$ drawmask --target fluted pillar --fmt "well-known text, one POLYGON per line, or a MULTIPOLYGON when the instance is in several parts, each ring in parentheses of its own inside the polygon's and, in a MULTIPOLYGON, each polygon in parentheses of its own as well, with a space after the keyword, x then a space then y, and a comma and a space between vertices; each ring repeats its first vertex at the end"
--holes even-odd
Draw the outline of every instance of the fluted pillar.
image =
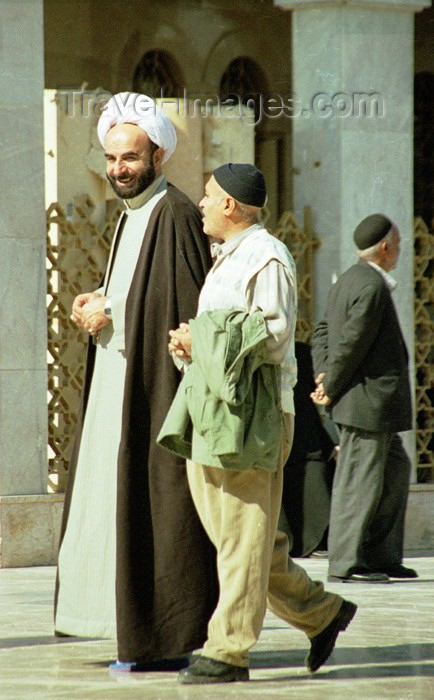
POLYGON ((9 566, 50 562, 55 544, 51 501, 60 499, 47 495, 47 384, 45 216, 43 189, 43 97, 44 83, 43 0, 21 3, 4 0, 1 4, 0 103, 0 181, 2 185, 2 200, 0 210, 0 456, 0 566, 9 566))
MULTIPOLYGON (((413 260, 413 97, 414 13, 431 4, 425 0, 273 0, 276 6, 292 11, 293 90, 297 101, 293 125, 294 206, 297 217, 301 220, 304 205, 312 206, 315 228, 321 240, 321 246, 316 256, 315 283, 315 310, 317 319, 322 315, 331 283, 356 260, 352 233, 357 224, 370 213, 383 212, 395 222, 400 229, 402 238, 399 266, 393 273, 398 281, 395 299, 411 358, 411 376, 414 377, 413 260)), ((407 435, 407 447, 415 463, 414 436, 407 435)))

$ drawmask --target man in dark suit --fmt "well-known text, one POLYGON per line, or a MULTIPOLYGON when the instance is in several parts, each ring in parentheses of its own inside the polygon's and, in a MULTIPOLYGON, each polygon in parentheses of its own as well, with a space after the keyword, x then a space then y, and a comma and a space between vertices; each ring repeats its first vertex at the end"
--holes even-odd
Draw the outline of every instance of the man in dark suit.
POLYGON ((329 406, 332 418, 340 428, 340 447, 333 487, 329 535, 329 580, 371 583, 388 583, 391 577, 416 578, 418 573, 402 565, 404 522, 409 483, 410 463, 397 432, 412 428, 411 398, 408 371, 408 355, 391 295, 395 283, 388 273, 396 266, 399 255, 400 236, 397 227, 383 214, 374 214, 364 219, 355 230, 354 239, 359 252, 359 262, 342 274, 330 292, 325 318, 315 330, 312 345, 317 387, 311 397, 316 403, 329 406))

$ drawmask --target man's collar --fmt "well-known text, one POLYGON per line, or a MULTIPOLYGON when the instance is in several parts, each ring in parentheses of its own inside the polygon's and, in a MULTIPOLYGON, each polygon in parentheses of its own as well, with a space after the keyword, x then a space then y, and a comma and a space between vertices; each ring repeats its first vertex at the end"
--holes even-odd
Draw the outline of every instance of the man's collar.
POLYGON ((262 228, 260 224, 255 223, 229 239, 222 243, 215 243, 211 244, 211 254, 214 259, 222 257, 227 255, 235 250, 239 246, 241 242, 255 231, 260 228, 262 228))
POLYGON ((377 264, 371 261, 367 261, 368 264, 380 273, 384 280, 389 290, 392 292, 394 291, 397 285, 397 281, 389 275, 387 271, 377 264))
POLYGON ((159 190, 164 189, 167 185, 167 183, 164 175, 160 175, 141 193, 135 197, 131 199, 124 199, 127 210, 131 209, 132 210, 137 209, 141 207, 155 195, 159 190))

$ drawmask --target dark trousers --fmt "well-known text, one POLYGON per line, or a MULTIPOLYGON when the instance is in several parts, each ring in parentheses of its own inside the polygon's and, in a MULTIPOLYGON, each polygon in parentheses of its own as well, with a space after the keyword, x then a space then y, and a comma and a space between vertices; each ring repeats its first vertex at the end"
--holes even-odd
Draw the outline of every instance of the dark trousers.
MULTIPOLYGON (((290 456, 284 467, 284 478, 282 500, 283 511, 287 522, 287 527, 284 520, 279 522, 279 528, 287 533, 290 543, 290 553, 292 557, 302 557, 307 556, 320 545, 328 528, 332 485, 335 466, 335 460, 325 461, 320 451, 296 458, 290 456)), ((327 549, 326 542, 323 549, 327 549)))
POLYGON ((378 570, 395 566, 402 562, 405 513, 409 487, 410 461, 402 445, 401 438, 395 433, 373 433, 345 426, 340 426, 340 445, 333 485, 328 544, 329 556, 329 575, 343 577, 357 570, 378 570))

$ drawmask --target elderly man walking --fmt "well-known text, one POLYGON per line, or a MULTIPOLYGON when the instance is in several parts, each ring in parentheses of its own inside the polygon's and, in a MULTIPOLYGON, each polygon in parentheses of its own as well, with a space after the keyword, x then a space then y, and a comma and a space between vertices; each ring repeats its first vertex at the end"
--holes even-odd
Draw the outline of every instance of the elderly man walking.
POLYGON ((417 572, 402 565, 404 521, 409 486, 410 462, 397 432, 412 428, 412 414, 407 351, 391 294, 397 284, 388 273, 397 266, 400 249, 400 234, 395 224, 382 214, 373 214, 364 219, 355 229, 354 240, 359 252, 359 261, 342 274, 330 291, 326 314, 316 329, 312 341, 317 388, 311 396, 316 403, 329 406, 332 418, 340 427, 340 445, 333 485, 328 543, 329 559, 329 580, 340 582, 388 583, 391 578, 416 578, 417 572))
POLYGON ((132 93, 122 93, 111 98, 98 121, 98 134, 105 153, 108 180, 116 194, 126 203, 112 244, 107 271, 101 289, 81 294, 74 300, 71 318, 91 335, 83 401, 65 500, 58 569, 55 629, 58 634, 94 637, 118 637, 118 662, 112 666, 117 670, 136 670, 177 665, 173 659, 192 650, 205 640, 207 622, 216 602, 215 554, 197 516, 189 493, 184 462, 163 450, 154 442, 178 386, 178 373, 167 353, 167 331, 182 319, 195 313, 198 295, 210 263, 209 250, 203 234, 199 209, 179 190, 167 182, 160 168, 176 148, 176 131, 167 116, 149 97, 132 93))
POLYGON ((201 656, 179 674, 181 684, 214 683, 249 680, 248 652, 259 636, 267 607, 308 636, 312 645, 305 664, 313 672, 328 659, 340 631, 345 629, 355 614, 356 606, 337 595, 325 592, 322 583, 311 581, 304 570, 288 558, 288 539, 277 528, 282 492, 282 470, 291 446, 294 414, 293 389, 296 379, 294 336, 296 316, 296 276, 294 262, 287 248, 260 225, 258 216, 267 196, 263 175, 253 164, 228 164, 216 169, 207 185, 200 206, 203 212, 205 233, 222 241, 213 245, 214 263, 201 292, 196 318, 172 331, 169 349, 188 366, 159 438, 160 443, 191 458, 187 463, 188 478, 192 496, 203 525, 216 548, 220 596, 208 627, 208 635, 201 656))

